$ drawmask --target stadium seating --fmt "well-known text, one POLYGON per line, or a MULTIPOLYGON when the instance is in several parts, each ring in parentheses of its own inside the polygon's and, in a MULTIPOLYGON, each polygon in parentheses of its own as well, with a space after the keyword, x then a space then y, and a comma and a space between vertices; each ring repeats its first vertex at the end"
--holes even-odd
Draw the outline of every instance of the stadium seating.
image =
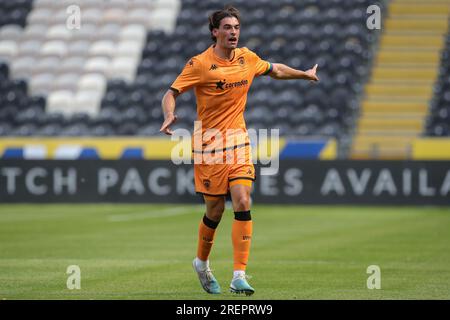
MULTIPOLYGON (((424 133, 432 133, 436 124, 436 135, 445 135, 445 124, 434 116, 438 114, 437 106, 429 110, 429 105, 433 98, 433 88, 439 72, 439 54, 445 45, 445 35, 448 30, 448 23, 450 12, 450 0, 430 0, 425 2, 406 0, 394 0, 390 2, 388 15, 384 21, 383 32, 374 62, 371 78, 366 87, 360 109, 360 117, 355 129, 355 134, 349 157, 356 159, 406 159, 411 158, 414 141, 424 133), (429 111, 431 112, 431 119, 426 130, 426 118, 429 111)), ((441 71, 441 83, 438 87, 443 85, 445 76, 441 71)), ((441 91, 443 97, 446 92, 441 91)))
POLYGON ((441 65, 438 80, 436 85, 434 98, 430 106, 430 110, 426 125, 426 135, 440 137, 450 136, 450 28, 446 38, 445 48, 442 53, 441 58, 441 65))
MULTIPOLYGON (((135 134, 137 130, 129 128, 143 124, 138 118, 133 118, 133 107, 124 102, 119 112, 120 120, 116 122, 117 114, 110 118, 100 117, 100 108, 108 80, 121 79, 127 82, 127 86, 135 81, 137 65, 140 61, 144 44, 147 38, 147 31, 160 28, 168 32, 173 30, 180 4, 178 0, 168 1, 134 0, 130 1, 118 0, 105 2, 92 0, 60 1, 37 0, 33 1, 16 0, 0 3, 0 55, 2 82, 0 96, 0 100, 8 103, 2 105, 0 112, 0 135, 88 135, 135 134), (82 26, 78 29, 71 29, 66 26, 70 13, 67 8, 71 5, 78 5, 82 13, 82 26), (160 11, 163 19, 159 21, 148 18, 160 11), (28 101, 39 101, 39 109, 28 101), (122 123, 122 114, 128 125, 122 123), (23 109, 23 114, 18 113, 23 109)), ((120 103, 117 98, 114 102, 117 107, 120 103)))
MULTIPOLYGON (((2 78, 0 97, 9 103, 2 105, 0 116, 0 135, 96 135, 157 135, 163 118, 160 106, 161 98, 189 58, 207 48, 211 43, 207 22, 207 15, 224 5, 221 1, 167 0, 113 0, 105 2, 92 0, 60 1, 41 0, 29 1, 19 0, 14 6, 1 2, 0 18, 0 54, 2 78), (71 4, 79 4, 83 13, 82 28, 71 30, 66 28, 67 8, 71 4), (20 10, 13 20, 6 14, 12 10, 20 10), (25 111, 19 117, 17 110, 25 111)), ((302 1, 286 0, 275 1, 263 0, 248 1, 237 0, 232 2, 242 13, 242 32, 240 45, 248 47, 270 62, 283 62, 296 68, 307 69, 318 63, 321 82, 315 85, 305 81, 276 81, 266 76, 256 79, 249 94, 246 115, 249 128, 279 128, 281 134, 288 137, 313 136, 344 138, 350 136, 358 113, 359 99, 368 76, 378 33, 366 29, 366 8, 373 1, 365 0, 302 1)), ((180 121, 176 126, 191 129, 195 117, 195 95, 190 91, 178 98, 177 111, 180 121)))
MULTIPOLYGON (((24 27, 26 23, 26 19, 32 7, 33 0, 16 0, 14 1, 2 1, 0 4, 0 27, 9 26, 10 29, 14 26, 24 27)), ((2 34, 1 39, 4 39, 2 34)), ((1 29, 4 30, 4 28, 1 29)))
MULTIPOLYGON (((246 46, 258 53, 262 58, 274 62, 283 62, 297 68, 307 69, 318 63, 321 83, 313 85, 307 82, 295 81, 278 82, 271 79, 262 77, 254 82, 248 98, 246 118, 249 128, 279 128, 281 134, 287 136, 321 136, 338 137, 349 134, 358 105, 357 99, 367 75, 372 54, 372 46, 377 40, 377 33, 369 33, 365 25, 365 10, 370 1, 335 1, 331 3, 322 1, 280 1, 274 2, 259 0, 254 3, 239 1, 233 2, 242 12, 242 24, 241 45, 246 46), (344 27, 337 40, 335 30, 339 24, 344 27), (351 14, 343 15, 344 10, 348 10, 351 14)), ((188 58, 207 48, 210 44, 210 36, 206 21, 209 13, 223 5, 218 1, 199 2, 186 0, 182 4, 176 27, 172 35, 158 31, 149 32, 143 52, 142 60, 138 68, 138 76, 148 80, 147 91, 154 93, 157 105, 152 108, 159 108, 159 99, 176 76, 188 58)), ((180 97, 177 110, 189 115, 194 115, 195 97, 191 93, 180 97)), ((178 126, 187 126, 182 121, 178 126)))

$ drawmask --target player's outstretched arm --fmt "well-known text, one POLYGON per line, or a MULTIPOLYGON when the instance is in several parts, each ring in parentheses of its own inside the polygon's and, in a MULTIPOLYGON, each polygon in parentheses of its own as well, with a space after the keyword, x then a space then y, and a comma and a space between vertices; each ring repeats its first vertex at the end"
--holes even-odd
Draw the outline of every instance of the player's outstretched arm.
POLYGON ((176 99, 178 95, 178 93, 177 93, 172 90, 168 90, 164 96, 162 100, 162 108, 164 116, 164 121, 160 129, 160 132, 164 132, 165 134, 172 135, 173 131, 170 128, 171 125, 176 122, 177 118, 178 117, 174 114, 176 103, 176 99))
POLYGON ((320 81, 316 73, 317 68, 317 64, 312 68, 306 71, 298 70, 292 68, 286 65, 278 63, 273 63, 273 71, 269 74, 272 78, 281 80, 296 79, 303 79, 313 81, 320 81))

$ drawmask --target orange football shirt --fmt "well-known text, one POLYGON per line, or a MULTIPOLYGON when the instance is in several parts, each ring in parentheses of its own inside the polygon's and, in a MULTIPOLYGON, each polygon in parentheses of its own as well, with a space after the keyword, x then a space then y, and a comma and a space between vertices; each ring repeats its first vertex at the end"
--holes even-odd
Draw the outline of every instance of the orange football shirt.
MULTIPOLYGON (((171 89, 181 94, 193 87, 195 91, 197 107, 197 120, 202 121, 202 137, 209 136, 204 132, 209 129, 218 129, 225 140, 224 147, 235 146, 233 139, 226 139, 227 129, 238 129, 245 134, 246 145, 249 142, 244 118, 244 114, 247 98, 247 94, 254 77, 269 74, 272 69, 272 64, 263 60, 256 54, 247 48, 235 48, 234 57, 230 60, 223 59, 214 53, 212 45, 202 53, 189 60, 181 73, 173 83, 171 89)), ((217 143, 203 139, 203 147, 210 147, 215 145, 221 149, 217 143)), ((200 133, 197 126, 194 130, 194 136, 200 133)))

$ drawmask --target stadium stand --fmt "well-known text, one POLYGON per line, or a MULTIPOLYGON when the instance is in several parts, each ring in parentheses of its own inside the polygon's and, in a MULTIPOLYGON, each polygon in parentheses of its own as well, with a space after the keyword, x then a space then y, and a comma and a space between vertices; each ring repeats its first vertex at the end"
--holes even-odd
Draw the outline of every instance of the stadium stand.
MULTIPOLYGON (((1 135, 8 135, 144 135, 157 135, 162 119, 160 99, 188 59, 210 45, 207 15, 224 4, 219 1, 198 2, 191 0, 181 1, 92 1, 88 0, 64 1, 35 0, 31 1, 14 1, 15 5, 2 3, 2 24, 0 46, 0 58, 3 62, 2 73, 7 80, 1 89, 13 90, 12 86, 18 85, 17 92, 22 103, 16 105, 14 101, 0 113, 1 135), (82 14, 82 28, 71 30, 66 27, 67 6, 74 3, 80 6, 82 14), (27 103, 29 99, 40 100, 40 107, 27 103), (10 110, 20 107, 29 118, 10 110), (10 10, 20 12, 10 17, 10 10)), ((275 2, 259 0, 251 3, 240 1, 231 2, 242 11, 244 29, 241 45, 253 49, 262 57, 270 61, 286 62, 294 67, 306 69, 318 62, 322 81, 319 85, 292 81, 278 82, 265 78, 256 80, 249 96, 246 117, 250 128, 279 128, 282 136, 314 136, 343 137, 349 135, 358 106, 358 97, 369 72, 372 49, 377 37, 365 28, 367 0, 336 0, 329 2, 315 0, 299 1, 286 0, 275 2), (339 27, 341 31, 337 38, 335 30, 339 27)), ((191 92, 180 97, 178 107, 180 122, 177 126, 191 128, 195 116, 195 97, 191 92)), ((8 96, 8 91, 2 91, 2 99, 8 96)))
MULTIPOLYGON (((425 2, 400 0, 378 1, 385 17, 382 32, 366 29, 367 9, 374 1, 364 0, 310 0, 252 1, 235 0, 230 2, 241 9, 243 30, 240 45, 248 47, 269 61, 284 62, 296 68, 306 69, 318 62, 321 82, 313 85, 300 81, 275 81, 267 77, 256 79, 249 94, 246 115, 248 128, 279 128, 281 135, 287 139, 286 150, 291 146, 290 141, 299 137, 319 138, 320 150, 329 150, 327 139, 337 138, 339 155, 356 159, 379 158, 411 158, 416 139, 422 136, 443 137, 450 135, 449 46, 448 23, 450 0, 432 0, 425 2)), ((205 49, 211 44, 207 21, 207 15, 224 4, 220 1, 168 0, 77 0, 71 1, 31 0, 0 1, 0 136, 11 137, 64 136, 68 137, 147 136, 158 137, 163 117, 160 106, 162 96, 189 58, 205 49), (73 4, 78 5, 82 11, 81 28, 69 29, 66 24, 70 13, 66 9, 73 4)), ((194 94, 190 91, 178 99, 177 112, 180 120, 176 127, 192 128, 192 122, 196 119, 194 94)))
POLYGON ((426 129, 426 135, 437 137, 450 137, 450 27, 446 38, 445 49, 442 51, 439 75, 435 89, 434 97, 430 105, 429 115, 427 120, 426 129))
MULTIPOLYGON (((105 118, 99 117, 100 104, 105 92, 106 84, 109 79, 121 79, 133 84, 148 29, 161 29, 169 32, 173 29, 179 6, 179 1, 43 1, 35 1, 10 1, 0 3, 0 19, 2 27, 0 31, 0 56, 2 81, 0 98, 3 103, 0 115, 0 133, 7 136, 50 135, 104 135, 125 133, 135 134, 137 130, 130 130, 134 125, 127 124, 124 130, 117 126, 121 121, 104 125, 105 118), (82 28, 72 30, 65 25, 70 15, 66 8, 74 4, 79 5, 82 13, 82 28), (155 14, 161 13, 162 19, 148 19, 155 14), (26 102, 38 100, 39 106, 26 102), (27 117, 20 114, 21 109, 25 109, 24 113, 27 117)), ((130 112, 124 111, 124 117, 131 121, 130 112)))
MULTIPOLYGON (((371 78, 365 89, 365 95, 361 105, 361 116, 355 129, 355 135, 351 151, 351 159, 404 159, 411 158, 415 139, 425 133, 432 133, 435 124, 439 135, 445 135, 445 125, 435 117, 440 102, 436 101, 435 106, 430 110, 432 119, 426 131, 426 121, 430 103, 433 97, 433 88, 439 72, 439 54, 445 46, 445 35, 448 29, 448 22, 450 10, 450 0, 413 1, 405 0, 394 0, 389 4, 388 16, 383 27, 383 32, 372 72, 371 78)), ((441 79, 446 77, 441 69, 441 79)), ((445 95, 443 87, 441 93, 445 95)), ((437 86, 442 87, 443 83, 437 86)))
MULTIPOLYGON (((259 0, 254 2, 236 1, 232 2, 241 10, 243 30, 241 37, 241 44, 250 48, 269 61, 285 62, 297 68, 307 69, 317 62, 319 66, 322 82, 314 86, 305 82, 292 81, 278 82, 264 77, 255 81, 249 94, 246 114, 246 118, 249 128, 279 128, 282 136, 316 136, 341 137, 349 134, 358 104, 357 99, 367 75, 372 54, 371 49, 377 38, 375 33, 369 33, 365 26, 366 10, 369 1, 334 1, 330 2, 316 1, 284 1, 274 2, 259 0), (335 32, 339 25, 341 31, 337 40, 335 32), (351 14, 342 15, 345 10, 351 14)), ((187 0, 183 4, 174 34, 151 32, 143 52, 142 62, 138 68, 138 79, 148 79, 149 86, 148 91, 154 92, 157 102, 188 58, 205 49, 210 44, 209 31, 205 22, 208 14, 223 4, 218 1, 199 2, 187 0)), ((186 127, 194 118, 195 97, 191 94, 183 95, 178 105, 179 118, 183 119, 179 125, 186 127)))

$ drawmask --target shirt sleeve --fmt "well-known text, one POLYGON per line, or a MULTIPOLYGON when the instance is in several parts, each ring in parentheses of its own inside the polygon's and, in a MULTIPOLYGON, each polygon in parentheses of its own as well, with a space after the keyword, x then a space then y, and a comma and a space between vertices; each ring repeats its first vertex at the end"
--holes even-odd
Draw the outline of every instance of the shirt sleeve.
POLYGON ((273 64, 260 58, 256 53, 252 52, 251 51, 251 55, 253 56, 253 59, 255 67, 255 77, 257 77, 263 75, 268 75, 273 69, 273 64))
POLYGON ((201 83, 201 64, 200 60, 194 57, 187 62, 184 68, 180 74, 173 83, 170 88, 178 93, 182 93, 192 88, 201 83))

